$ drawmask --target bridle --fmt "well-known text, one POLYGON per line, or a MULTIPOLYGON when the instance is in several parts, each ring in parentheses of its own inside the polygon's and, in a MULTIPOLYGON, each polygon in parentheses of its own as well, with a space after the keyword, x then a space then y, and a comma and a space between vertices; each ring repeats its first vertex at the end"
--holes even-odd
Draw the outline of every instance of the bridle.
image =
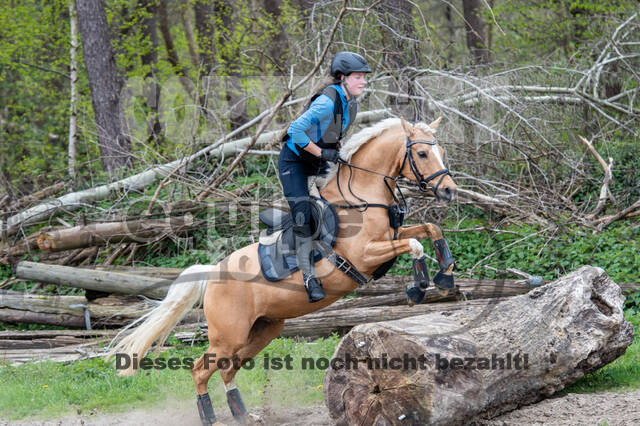
MULTIPOLYGON (((437 199, 440 199, 437 192, 440 185, 445 176, 450 175, 450 172, 446 167, 426 177, 421 174, 417 167, 415 160, 411 151, 411 146, 418 144, 426 144, 434 147, 437 143, 437 140, 429 141, 423 139, 419 139, 411 141, 407 135, 406 142, 406 152, 400 170, 401 172, 404 167, 405 163, 409 160, 410 169, 417 181, 417 184, 421 192, 427 192, 428 188, 432 190, 437 199), (428 186, 429 182, 438 177, 439 175, 440 177, 435 186, 436 187, 431 188, 428 186)), ((401 173, 398 177, 404 177, 401 173)))
POLYGON ((406 135, 406 149, 402 164, 400 168, 400 173, 396 178, 379 172, 354 165, 339 158, 337 177, 337 184, 340 194, 347 205, 331 204, 336 207, 350 209, 359 209, 363 212, 369 207, 380 207, 388 209, 396 205, 405 214, 407 205, 403 194, 399 187, 397 188, 402 200, 398 199, 390 185, 389 181, 396 183, 402 178, 409 180, 401 173, 408 160, 409 167, 417 182, 416 184, 421 192, 426 192, 431 189, 435 196, 439 201, 438 189, 445 176, 451 175, 448 169, 444 168, 426 177, 423 176, 419 171, 411 149, 412 146, 418 144, 426 144, 432 146, 437 145, 437 140, 429 141, 422 139, 412 140, 406 135), (393 206, 389 206, 382 204, 370 203, 354 194, 351 188, 352 169, 357 169, 381 176, 383 177, 385 184, 390 192, 395 202, 393 206), (340 183, 340 167, 344 165, 349 168, 350 173, 348 183, 348 187, 350 194, 363 203, 361 204, 352 204, 347 200, 342 191, 340 183), (437 177, 440 177, 435 186, 430 188, 429 183, 437 177))

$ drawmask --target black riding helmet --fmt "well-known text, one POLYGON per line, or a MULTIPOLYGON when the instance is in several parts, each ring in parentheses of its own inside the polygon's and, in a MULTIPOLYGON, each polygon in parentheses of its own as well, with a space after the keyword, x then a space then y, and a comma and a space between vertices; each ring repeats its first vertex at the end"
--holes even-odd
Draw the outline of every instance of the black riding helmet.
POLYGON ((336 54, 331 63, 331 75, 336 79, 340 79, 341 74, 347 76, 353 72, 359 72, 370 73, 372 72, 365 58, 362 56, 356 53, 346 51, 336 54))

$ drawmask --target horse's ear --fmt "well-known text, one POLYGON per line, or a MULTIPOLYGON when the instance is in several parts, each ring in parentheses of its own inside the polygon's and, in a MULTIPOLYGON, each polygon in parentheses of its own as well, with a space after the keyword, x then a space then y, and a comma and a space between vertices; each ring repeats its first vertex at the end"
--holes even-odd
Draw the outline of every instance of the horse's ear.
POLYGON ((401 123, 404 131, 406 135, 410 136, 409 137, 413 136, 414 132, 414 129, 412 125, 408 123, 405 119, 401 117, 401 123))
POLYGON ((442 118, 442 116, 441 116, 436 119, 436 120, 429 124, 429 127, 433 130, 435 131, 437 128, 442 118))

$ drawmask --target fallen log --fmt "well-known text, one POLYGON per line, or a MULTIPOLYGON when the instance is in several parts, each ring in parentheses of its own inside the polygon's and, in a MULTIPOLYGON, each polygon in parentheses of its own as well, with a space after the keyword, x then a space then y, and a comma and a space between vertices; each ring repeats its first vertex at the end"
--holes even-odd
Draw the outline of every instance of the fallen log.
POLYGON ((44 251, 61 251, 94 246, 102 246, 110 243, 135 242, 146 242, 170 235, 181 234, 197 228, 202 223, 194 223, 192 214, 179 217, 172 217, 160 219, 152 219, 118 222, 107 222, 62 229, 56 231, 40 233, 37 242, 39 248, 44 251))
MULTIPOLYGON (((322 337, 327 337, 334 333, 343 335, 355 326, 360 324, 398 319, 429 313, 434 313, 445 316, 449 315, 453 312, 472 306, 477 306, 483 309, 488 309, 502 299, 485 299, 483 300, 474 300, 463 302, 454 302, 416 305, 412 307, 406 305, 402 306, 381 306, 331 310, 327 311, 323 310, 296 318, 286 320, 284 328, 280 335, 282 337, 300 337, 308 339, 314 339, 322 337)), ((201 333, 187 332, 176 333, 176 337, 183 341, 200 340, 206 340, 206 323, 198 324, 202 331, 201 333)))
POLYGON ((380 306, 388 306, 407 305, 407 296, 403 293, 377 296, 369 296, 346 299, 341 299, 317 312, 325 312, 334 310, 338 310, 369 307, 380 306))
MULTIPOLYGON (((455 300, 456 296, 460 298, 474 299, 496 297, 505 297, 518 295, 526 293, 532 289, 527 280, 516 280, 510 279, 488 280, 455 278, 456 294, 446 296, 442 296, 432 285, 426 290, 425 302, 433 302, 443 300, 455 300)), ((392 276, 393 278, 388 280, 386 279, 370 283, 355 290, 358 296, 367 296, 399 293, 404 291, 405 286, 412 281, 412 277, 408 276, 392 276)))
POLYGON ((64 314, 47 313, 1 308, 0 311, 0 322, 15 324, 33 324, 59 326, 72 328, 81 327, 85 328, 85 320, 83 316, 64 314))
POLYGON ((38 232, 21 239, 13 244, 6 243, 0 246, 0 264, 9 264, 12 258, 17 259, 27 253, 38 250, 38 239, 41 232, 49 232, 60 228, 58 227, 45 227, 38 232))
POLYGON ((109 293, 138 294, 157 299, 165 298, 168 287, 173 281, 150 277, 112 272, 37 263, 35 262, 23 261, 17 264, 16 277, 33 281, 62 285, 109 293))
MULTIPOLYGON (((98 300, 90 302, 83 296, 61 296, 39 295, 0 290, 0 321, 11 323, 22 323, 56 325, 71 327, 85 327, 85 309, 87 309, 92 327, 119 327, 127 324, 150 311, 156 305, 147 301, 139 301, 135 303, 123 304, 117 302, 111 303, 102 303, 98 300)), ((201 321, 205 318, 201 309, 194 309, 185 317, 184 322, 192 322, 201 321)))
POLYGON ((115 336, 117 332, 116 330, 39 330, 17 331, 12 330, 0 332, 0 357, 3 349, 9 349, 13 350, 24 349, 47 349, 85 343, 89 339, 93 339, 97 337, 102 337, 107 338, 115 336))
POLYGON ((169 280, 174 280, 185 268, 172 268, 150 267, 134 267, 115 265, 107 265, 109 266, 99 265, 91 268, 100 271, 108 271, 127 274, 139 275, 164 279, 169 280))
POLYGON ((29 362, 51 361, 56 362, 68 362, 104 356, 106 355, 105 344, 109 341, 104 338, 97 338, 78 344, 74 344, 51 348, 41 348, 9 349, 0 351, 0 358, 14 366, 29 362))
POLYGON ((480 418, 489 418, 523 405, 533 403, 562 389, 586 374, 594 371, 621 356, 633 341, 633 326, 624 320, 622 290, 599 268, 587 266, 525 295, 502 299, 489 309, 471 304, 446 314, 434 313, 393 321, 358 325, 341 341, 334 353, 332 367, 325 372, 324 385, 325 403, 334 422, 338 424, 382 424, 389 425, 412 424, 465 424, 480 418))

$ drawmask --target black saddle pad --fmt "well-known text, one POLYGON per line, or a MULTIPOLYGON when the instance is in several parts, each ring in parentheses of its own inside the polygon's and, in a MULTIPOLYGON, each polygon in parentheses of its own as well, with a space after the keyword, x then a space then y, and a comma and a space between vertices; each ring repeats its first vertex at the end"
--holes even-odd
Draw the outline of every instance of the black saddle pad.
MULTIPOLYGON (((295 248, 295 238, 293 232, 293 222, 289 214, 277 209, 270 209, 260 213, 260 218, 263 223, 268 226, 267 235, 282 231, 277 239, 271 244, 258 243, 258 252, 262 274, 269 281, 279 281, 287 277, 299 269, 295 248)), ((328 204, 326 200, 320 198, 312 197, 312 221, 311 226, 314 233, 314 245, 313 258, 316 263, 330 253, 335 244, 338 231, 338 217, 333 207, 328 204)))

